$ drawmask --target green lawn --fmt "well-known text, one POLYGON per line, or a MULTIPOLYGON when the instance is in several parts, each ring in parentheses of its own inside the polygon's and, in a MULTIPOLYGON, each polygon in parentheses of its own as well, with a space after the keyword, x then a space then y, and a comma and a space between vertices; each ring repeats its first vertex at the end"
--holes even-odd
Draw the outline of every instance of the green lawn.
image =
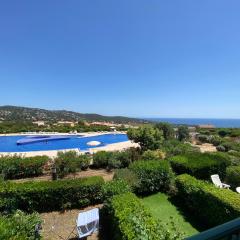
POLYGON ((172 221, 174 222, 176 227, 182 232, 183 232, 186 237, 198 233, 198 230, 192 226, 189 222, 185 220, 184 216, 181 213, 177 208, 177 207, 170 202, 167 195, 162 193, 158 193, 145 198, 143 198, 143 201, 144 205, 150 209, 153 215, 164 223, 168 224, 171 220, 172 221))

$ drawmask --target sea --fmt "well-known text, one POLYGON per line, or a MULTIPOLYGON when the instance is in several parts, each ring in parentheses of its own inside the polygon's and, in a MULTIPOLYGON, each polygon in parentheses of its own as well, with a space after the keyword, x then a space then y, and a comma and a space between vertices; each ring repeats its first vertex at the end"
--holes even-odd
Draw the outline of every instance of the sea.
POLYGON ((167 122, 172 124, 181 125, 195 126, 198 125, 206 125, 208 124, 213 125, 218 128, 240 128, 240 119, 214 119, 196 118, 146 118, 146 120, 149 120, 155 122, 167 122))

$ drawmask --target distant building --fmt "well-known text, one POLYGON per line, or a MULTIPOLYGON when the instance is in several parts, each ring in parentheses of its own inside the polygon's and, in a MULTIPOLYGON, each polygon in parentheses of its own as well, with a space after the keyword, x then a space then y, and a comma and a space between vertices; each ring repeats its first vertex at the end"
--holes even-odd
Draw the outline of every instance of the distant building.
POLYGON ((198 125, 198 128, 207 129, 214 129, 215 127, 215 126, 210 124, 207 124, 203 125, 198 125))
POLYGON ((67 121, 59 121, 58 120, 57 125, 63 125, 67 126, 74 127, 76 123, 75 122, 67 121))
POLYGON ((191 126, 187 128, 189 129, 188 130, 191 132, 195 132, 196 131, 196 127, 191 126))
POLYGON ((43 121, 36 121, 32 123, 38 126, 44 126, 45 124, 45 122, 43 121))

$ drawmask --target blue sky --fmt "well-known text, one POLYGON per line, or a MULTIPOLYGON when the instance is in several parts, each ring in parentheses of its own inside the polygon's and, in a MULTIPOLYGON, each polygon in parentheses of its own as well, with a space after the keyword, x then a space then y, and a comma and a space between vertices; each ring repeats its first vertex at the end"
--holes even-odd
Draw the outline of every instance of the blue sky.
POLYGON ((109 115, 123 115, 143 117, 173 117, 240 118, 240 17, 239 13, 240 5, 239 0, 195 0, 183 0, 179 1, 167 0, 123 0, 119 1, 107 0, 73 0, 69 1, 57 0, 43 0, 39 1, 25 0, 8 0, 0 3, 0 105, 19 105, 52 109, 67 109, 82 112, 93 112, 109 115))

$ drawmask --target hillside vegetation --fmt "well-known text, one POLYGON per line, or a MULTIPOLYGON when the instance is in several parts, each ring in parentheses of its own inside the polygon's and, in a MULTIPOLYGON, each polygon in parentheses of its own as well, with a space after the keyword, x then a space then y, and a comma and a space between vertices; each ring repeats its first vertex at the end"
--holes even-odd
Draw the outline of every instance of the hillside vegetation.
POLYGON ((9 121, 32 121, 39 120, 56 122, 57 121, 77 121, 81 120, 92 121, 105 121, 119 123, 139 123, 144 122, 144 120, 119 116, 105 116, 97 114, 87 113, 80 113, 71 111, 61 110, 47 110, 38 108, 34 108, 14 106, 0 106, 0 120, 9 121))

